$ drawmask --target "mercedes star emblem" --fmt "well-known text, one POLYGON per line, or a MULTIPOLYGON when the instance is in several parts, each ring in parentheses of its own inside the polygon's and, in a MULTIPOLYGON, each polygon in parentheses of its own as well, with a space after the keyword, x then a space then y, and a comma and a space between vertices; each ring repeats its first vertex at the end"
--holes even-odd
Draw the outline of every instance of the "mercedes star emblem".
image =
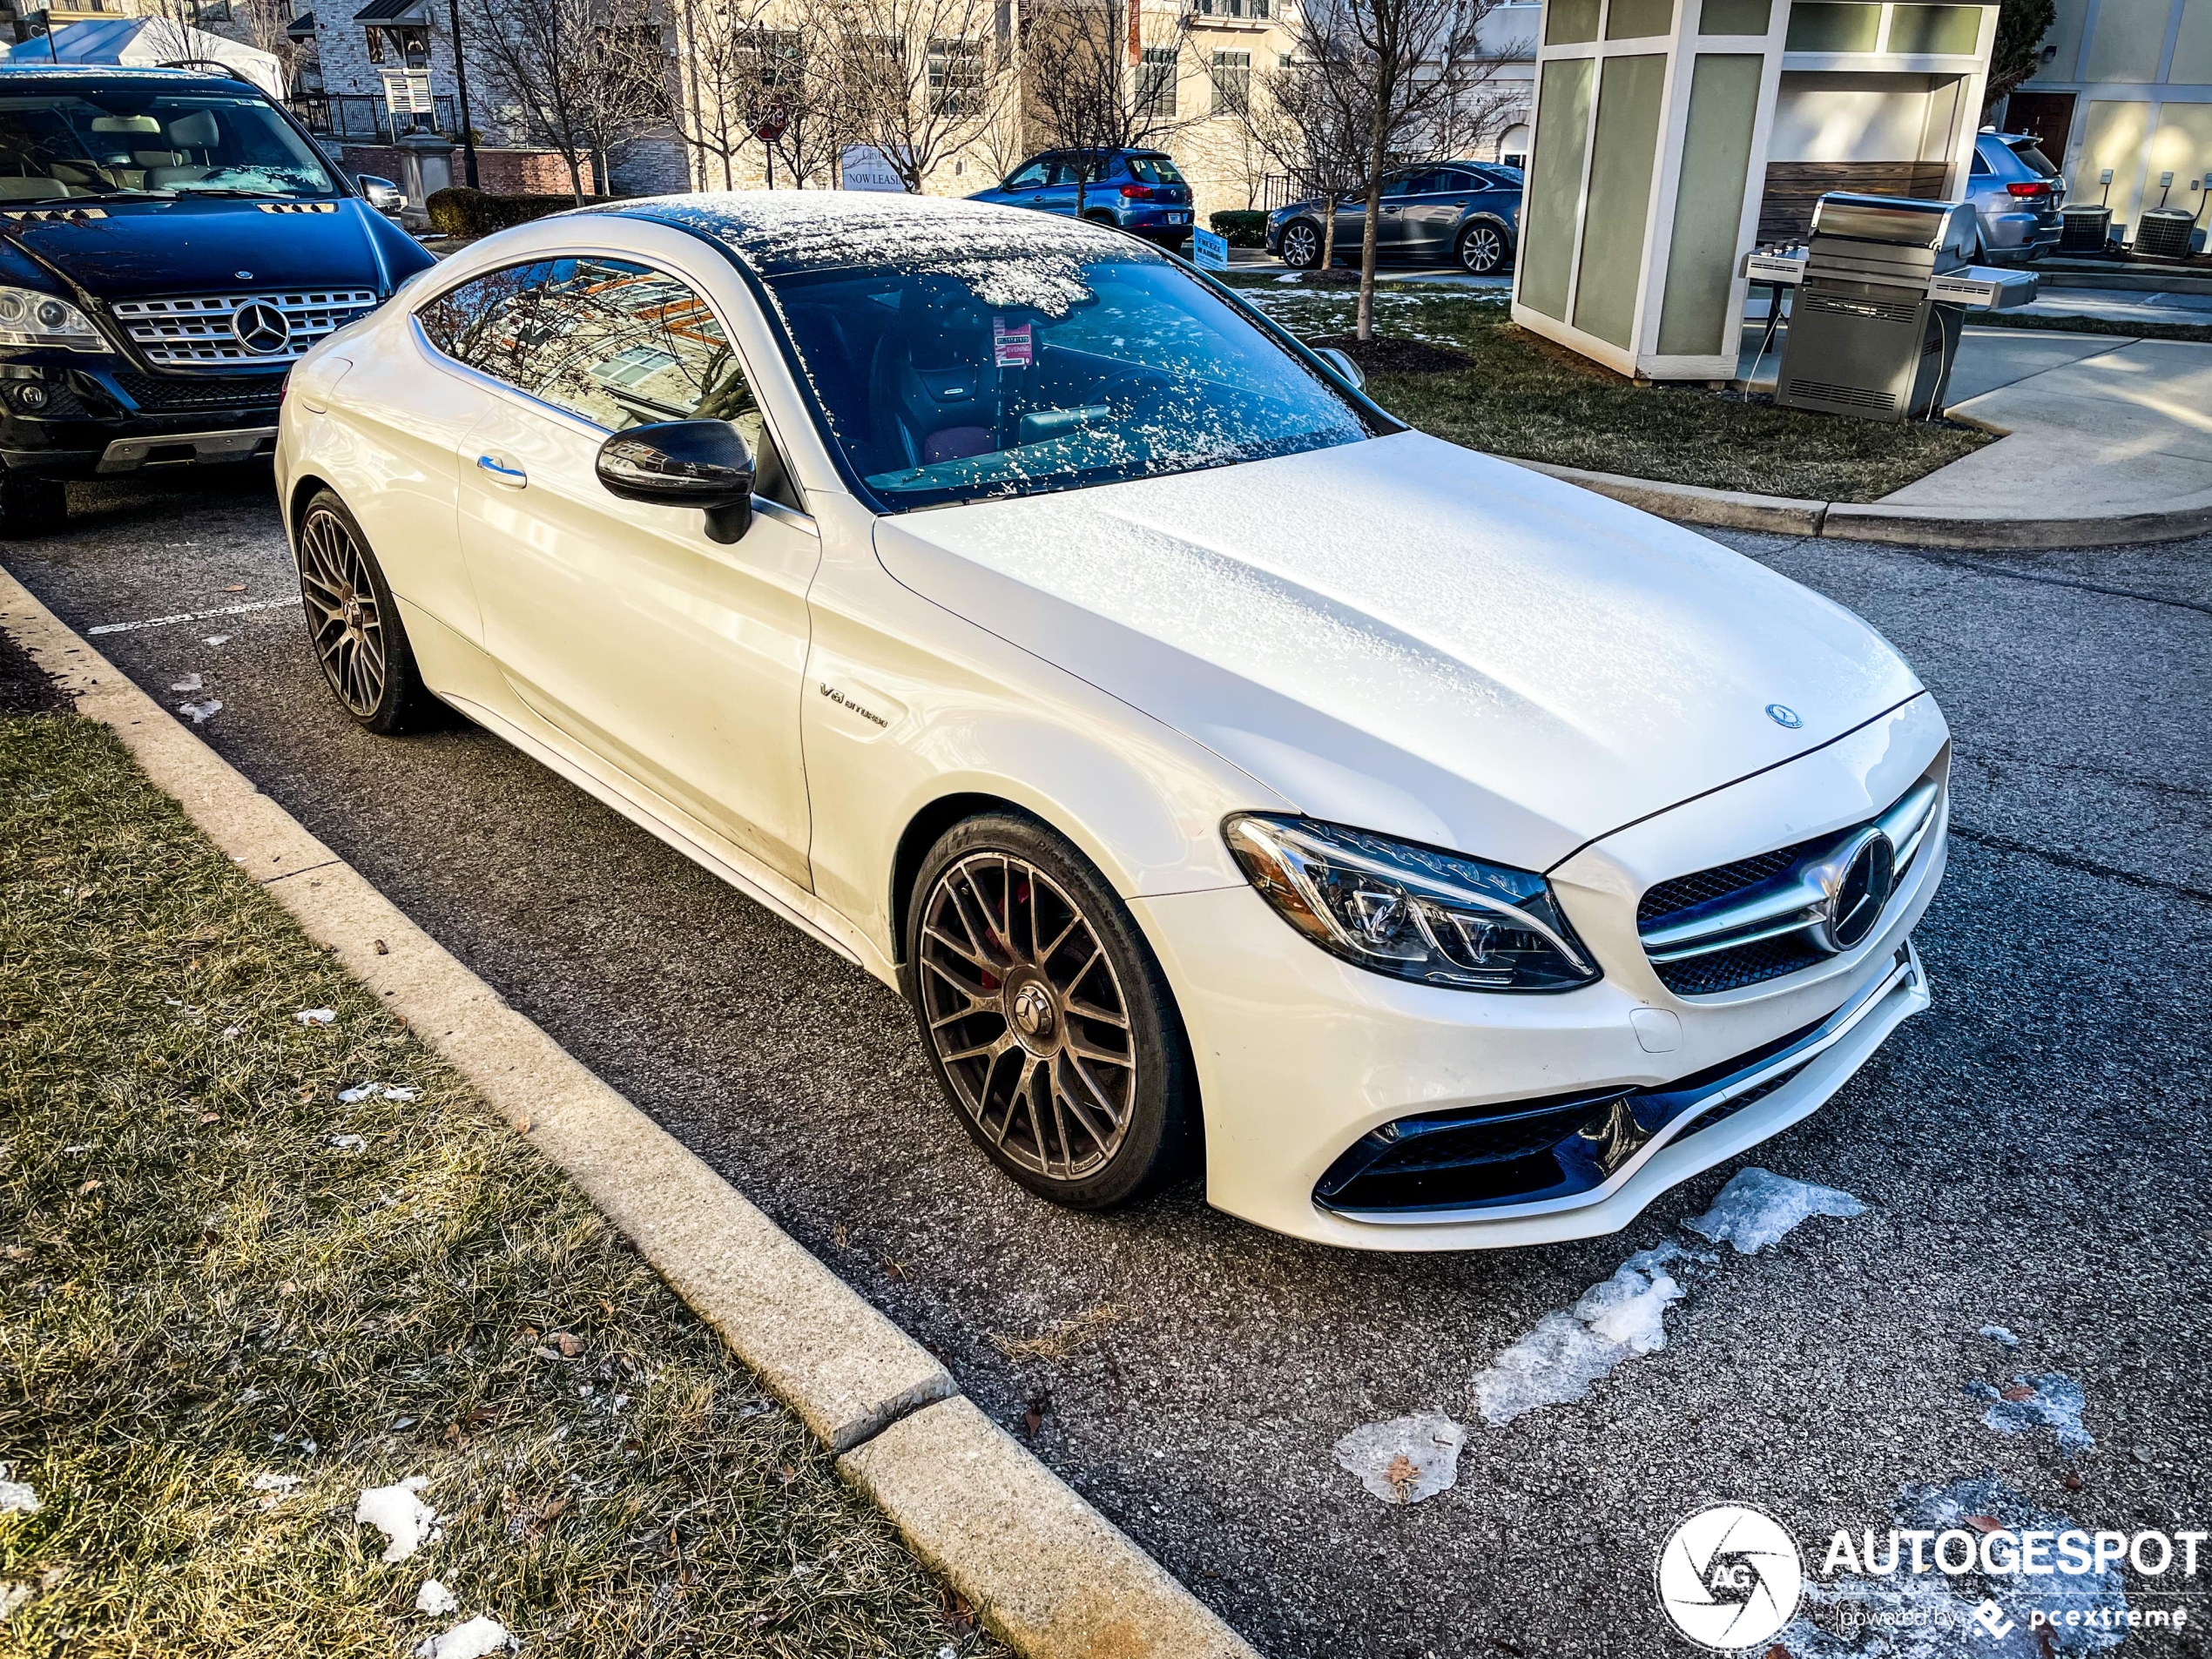
POLYGON ((240 270, 234 273, 234 279, 241 281, 253 281, 254 273, 247 270, 240 270))
POLYGON ((1777 702, 1767 705, 1764 711, 1774 722, 1786 729, 1794 730, 1800 728, 1803 724, 1802 718, 1792 709, 1777 702))
POLYGON ((233 315, 232 331, 247 350, 262 355, 282 350, 289 340, 289 322, 279 307, 266 301, 253 300, 240 306, 233 315))
POLYGON ((1885 832, 1870 825, 1858 833, 1811 874, 1825 894, 1811 935, 1817 947, 1829 954, 1843 954, 1864 941, 1879 920, 1894 889, 1896 875, 1895 848, 1885 832))

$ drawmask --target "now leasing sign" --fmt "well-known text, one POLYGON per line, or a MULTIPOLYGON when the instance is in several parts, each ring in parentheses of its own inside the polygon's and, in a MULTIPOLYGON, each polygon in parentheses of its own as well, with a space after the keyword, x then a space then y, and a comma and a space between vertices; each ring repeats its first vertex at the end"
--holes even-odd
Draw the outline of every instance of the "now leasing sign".
POLYGON ((906 192, 907 187, 885 152, 873 145, 846 145, 841 152, 840 171, 842 188, 851 191, 906 192))

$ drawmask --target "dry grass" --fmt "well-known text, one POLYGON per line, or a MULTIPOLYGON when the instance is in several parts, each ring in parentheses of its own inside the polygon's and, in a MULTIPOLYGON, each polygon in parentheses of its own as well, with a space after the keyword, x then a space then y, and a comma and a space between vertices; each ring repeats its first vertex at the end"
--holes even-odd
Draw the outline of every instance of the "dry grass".
POLYGON ((1065 1360, 1082 1350, 1108 1330, 1133 1316, 1130 1308, 1109 1303, 1096 1305, 1031 1338, 1018 1338, 998 1332, 990 1333, 989 1341, 1003 1356, 1016 1362, 1065 1360))
MULTIPOLYGON (((1463 353, 1471 361, 1457 373, 1373 373, 1366 389, 1386 409, 1420 430, 1489 453, 1637 477, 1824 501, 1871 502, 1993 440, 1986 433, 1943 422, 1889 425, 1774 407, 1771 401, 1676 384, 1638 385, 1510 323, 1503 295, 1401 284, 1378 289, 1376 332, 1463 353)), ((1351 332, 1356 300, 1334 291, 1246 280, 1238 285, 1301 338, 1336 337, 1351 332)))
POLYGON ((0 1459, 39 1496, 37 1514, 0 1518, 0 1580, 34 1592, 0 1624, 0 1654, 51 1656, 394 1656, 469 1615, 490 1613, 536 1652, 569 1656, 995 1654, 807 1438, 582 1198, 153 791, 105 727, 56 713, 0 718, 0 1459), (442 1538, 402 1565, 381 1564, 382 1535, 353 1523, 358 1493, 413 1474, 445 1521, 442 1538), (412 1611, 419 1586, 434 1575, 459 1596, 458 1612, 434 1621, 412 1611), (370 1081, 416 1094, 341 1103, 339 1092, 370 1081), (255 1491, 260 1474, 299 1476, 290 1491, 255 1491), (335 1009, 329 1026, 302 1025, 296 1010, 335 1009))

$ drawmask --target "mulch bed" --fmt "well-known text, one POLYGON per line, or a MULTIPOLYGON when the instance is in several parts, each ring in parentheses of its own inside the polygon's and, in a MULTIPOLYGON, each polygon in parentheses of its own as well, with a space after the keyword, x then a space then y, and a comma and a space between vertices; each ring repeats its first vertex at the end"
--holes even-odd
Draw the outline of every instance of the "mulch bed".
POLYGON ((1330 335, 1308 341, 1309 346, 1332 347, 1344 351, 1366 374, 1443 374, 1460 371, 1474 367, 1474 359, 1465 353, 1413 339, 1381 335, 1363 341, 1352 335, 1330 335))

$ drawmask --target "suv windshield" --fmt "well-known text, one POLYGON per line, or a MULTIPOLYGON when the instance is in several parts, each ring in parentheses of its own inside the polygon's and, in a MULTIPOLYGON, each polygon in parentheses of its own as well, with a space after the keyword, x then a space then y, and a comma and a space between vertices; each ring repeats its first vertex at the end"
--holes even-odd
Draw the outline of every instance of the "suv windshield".
POLYGON ((311 146, 272 105, 253 96, 121 90, 0 96, 0 202, 36 202, 118 196, 297 198, 335 196, 341 186, 311 146))
POLYGON ((1202 469, 1347 443, 1373 435, 1359 408, 1242 311, 1157 253, 1120 249, 1001 253, 930 268, 848 268, 770 275, 769 280, 833 438, 871 492, 891 510, 1051 490, 1202 469))

